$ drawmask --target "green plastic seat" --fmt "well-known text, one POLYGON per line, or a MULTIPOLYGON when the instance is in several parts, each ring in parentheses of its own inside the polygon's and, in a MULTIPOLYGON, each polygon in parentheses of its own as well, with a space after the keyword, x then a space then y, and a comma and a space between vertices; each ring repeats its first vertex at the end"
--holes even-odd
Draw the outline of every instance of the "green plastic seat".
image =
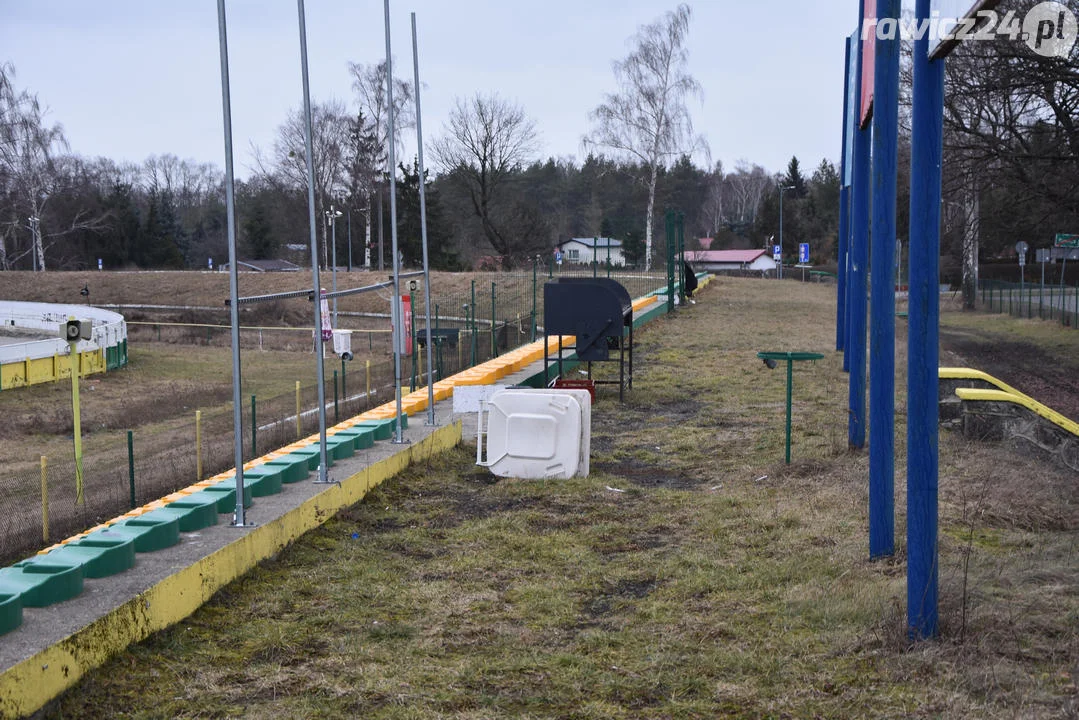
POLYGON ((255 468, 266 467, 280 468, 282 472, 281 478, 283 483, 294 483, 302 481, 307 478, 309 473, 308 460, 306 457, 295 457, 290 455, 286 455, 266 462, 255 468))
POLYGON ((250 478, 269 478, 272 484, 275 478, 279 481, 283 481, 284 468, 276 465, 270 466, 263 464, 247 469, 246 467, 243 471, 245 479, 250 478))
MULTIPOLYGON (((280 493, 282 489, 282 481, 280 472, 274 472, 263 475, 253 472, 250 475, 246 470, 243 477, 245 489, 250 488, 253 497, 263 497, 280 493)), ((231 480, 235 486, 235 479, 231 480)))
POLYGON ((359 426, 339 431, 333 437, 344 436, 352 437, 355 450, 359 450, 369 448, 373 446, 375 439, 375 428, 371 427, 366 427, 359 426))
POLYGON ((57 560, 48 563, 28 560, 0 570, 0 595, 19 595, 22 607, 44 607, 73 598, 80 594, 83 588, 83 570, 81 564, 57 560))
MULTIPOLYGON (((207 487, 202 490, 202 492, 207 492, 218 496, 217 507, 218 513, 225 513, 234 512, 236 505, 235 493, 236 485, 234 478, 229 479, 207 487)), ((253 497, 251 487, 245 483, 243 504, 245 508, 251 506, 253 497)))
POLYGON ((134 548, 137 553, 155 552, 172 546, 178 543, 180 538, 179 516, 175 513, 166 513, 159 509, 134 518, 123 520, 113 525, 109 529, 114 532, 131 536, 134 541, 134 548))
POLYGON ((85 578, 102 578, 121 573, 135 566, 135 552, 133 539, 120 537, 106 538, 94 537, 98 533, 93 533, 86 538, 66 544, 53 550, 37 559, 47 562, 58 559, 81 563, 85 578))
MULTIPOLYGON (((396 422, 395 418, 390 418, 381 420, 365 420, 360 422, 353 426, 353 428, 373 428, 375 431, 375 440, 389 440, 395 431, 396 427, 396 422)), ((407 428, 407 422, 402 425, 407 428)))
POLYGON ((217 499, 212 495, 207 496, 200 493, 196 493, 172 502, 160 509, 175 512, 179 521, 179 528, 181 532, 194 532, 217 524, 218 520, 217 499))
POLYGON ((22 608, 21 595, 14 593, 0 593, 0 636, 19 627, 22 622, 22 608))
MULTIPOLYGON (((317 470, 320 462, 320 446, 316 443, 297 450, 292 450, 289 454, 306 458, 308 462, 308 469, 312 471, 317 470)), ((334 466, 334 455, 327 446, 327 462, 328 466, 334 466)))
POLYGON ((351 436, 336 434, 327 437, 327 449, 328 453, 332 453, 334 459, 339 460, 351 457, 355 451, 355 439, 351 436))

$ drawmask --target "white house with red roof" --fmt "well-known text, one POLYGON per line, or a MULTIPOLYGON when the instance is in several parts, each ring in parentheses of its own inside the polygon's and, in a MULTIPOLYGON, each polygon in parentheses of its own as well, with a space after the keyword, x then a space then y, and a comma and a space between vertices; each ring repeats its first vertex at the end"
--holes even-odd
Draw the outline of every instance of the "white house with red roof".
POLYGON ((601 263, 606 263, 609 258, 611 265, 624 265, 623 244, 620 240, 604 237, 593 237, 591 238, 573 238, 558 244, 557 248, 561 251, 567 263, 578 264, 587 264, 595 260, 601 263))
POLYGON ((686 251, 684 255, 685 260, 697 271, 721 272, 726 271, 773 271, 778 267, 767 249, 747 249, 745 250, 712 250, 686 251))

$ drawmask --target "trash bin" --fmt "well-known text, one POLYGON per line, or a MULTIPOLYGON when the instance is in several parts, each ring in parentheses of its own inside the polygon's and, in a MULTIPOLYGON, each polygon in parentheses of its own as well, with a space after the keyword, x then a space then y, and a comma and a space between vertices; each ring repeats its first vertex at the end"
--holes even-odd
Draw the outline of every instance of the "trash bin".
POLYGON ((350 360, 354 357, 351 348, 351 340, 352 330, 333 330, 333 343, 334 353, 346 360, 350 360))

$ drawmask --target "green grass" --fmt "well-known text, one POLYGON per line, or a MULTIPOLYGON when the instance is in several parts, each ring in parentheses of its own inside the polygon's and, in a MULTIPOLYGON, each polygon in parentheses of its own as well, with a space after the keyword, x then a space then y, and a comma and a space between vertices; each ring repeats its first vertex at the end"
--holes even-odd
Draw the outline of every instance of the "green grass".
POLYGON ((1079 603, 1075 561, 1076 493, 1074 475, 1002 447, 941 437, 941 639, 911 646, 906 639, 902 456, 897 457, 897 557, 876 563, 867 561, 867 456, 846 450, 846 385, 838 354, 795 368, 794 462, 783 465, 783 373, 763 368, 757 350, 830 350, 830 294, 826 288, 796 285, 779 299, 764 282, 723 280, 702 292, 699 304, 640 332, 634 388, 622 407, 605 388, 593 410, 592 476, 554 483, 498 480, 473 465, 474 451, 466 446, 400 475, 222 592, 187 620, 133 648, 89 676, 47 710, 46 717, 684 718, 745 717, 1071 717, 1076 711, 1079 603))

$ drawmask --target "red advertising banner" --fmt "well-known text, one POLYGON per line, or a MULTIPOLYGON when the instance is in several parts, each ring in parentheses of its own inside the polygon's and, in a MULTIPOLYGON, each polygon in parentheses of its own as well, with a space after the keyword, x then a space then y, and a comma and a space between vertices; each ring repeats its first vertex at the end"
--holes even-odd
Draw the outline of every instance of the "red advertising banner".
POLYGON ((411 297, 408 295, 401 295, 402 320, 404 348, 402 355, 411 355, 413 351, 413 315, 411 305, 411 297))
POLYGON ((328 290, 320 289, 321 297, 320 301, 321 305, 321 334, 323 342, 330 342, 333 338, 333 333, 328 300, 326 296, 328 290))
POLYGON ((872 116, 875 64, 876 22, 876 0, 863 0, 863 21, 861 29, 861 102, 859 112, 859 127, 863 129, 867 127, 872 116))

